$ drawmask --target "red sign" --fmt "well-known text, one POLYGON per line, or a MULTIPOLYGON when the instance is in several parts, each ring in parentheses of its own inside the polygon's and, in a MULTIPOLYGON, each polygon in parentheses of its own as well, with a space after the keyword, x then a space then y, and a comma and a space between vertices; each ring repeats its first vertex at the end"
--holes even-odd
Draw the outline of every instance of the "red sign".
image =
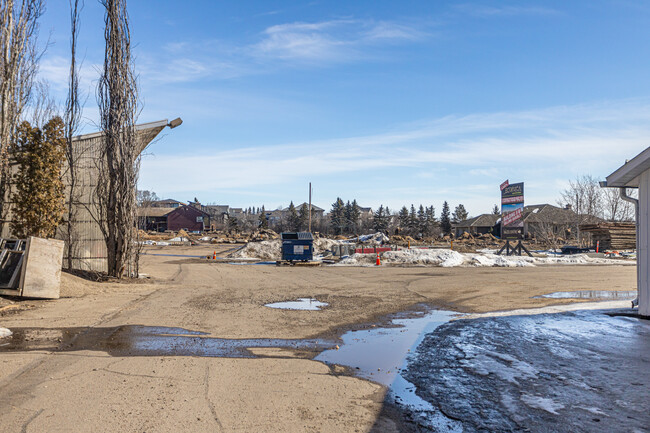
POLYGON ((522 218, 523 214, 523 208, 519 208, 511 212, 508 213, 503 216, 503 225, 506 226, 510 225, 515 222, 522 218))
POLYGON ((523 194, 522 196, 518 196, 502 198, 502 204, 522 203, 524 202, 524 199, 523 194))
POLYGON ((507 180, 500 185, 500 190, 503 191, 509 184, 509 180, 507 180))

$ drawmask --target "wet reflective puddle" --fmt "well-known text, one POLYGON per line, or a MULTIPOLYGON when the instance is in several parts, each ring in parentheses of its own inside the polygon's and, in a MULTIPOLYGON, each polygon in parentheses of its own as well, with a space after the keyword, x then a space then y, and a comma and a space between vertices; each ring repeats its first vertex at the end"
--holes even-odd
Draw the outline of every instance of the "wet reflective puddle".
POLYGON ((329 303, 321 302, 313 298, 299 298, 295 301, 289 301, 273 303, 265 304, 266 307, 274 308, 278 309, 299 310, 303 310, 316 311, 320 309, 329 305, 329 303))
POLYGON ((406 367, 407 361, 426 335, 459 314, 454 312, 436 310, 418 314, 414 317, 396 316, 392 321, 392 327, 378 327, 367 330, 351 331, 342 335, 343 343, 338 350, 326 350, 313 359, 330 364, 337 364, 350 367, 355 375, 380 383, 388 387, 388 397, 394 404, 407 406, 412 410, 425 416, 430 424, 436 427, 437 431, 454 432, 463 430, 459 424, 443 415, 429 403, 416 395, 414 385, 402 377, 401 370, 406 367))
POLYGON ((635 299, 637 295, 637 291, 615 291, 593 290, 588 290, 584 291, 565 291, 555 292, 547 294, 535 296, 532 298, 571 299, 610 299, 631 300, 635 299))
MULTIPOLYGON (((181 328, 153 327, 134 325, 127 326, 96 328, 83 327, 79 328, 12 328, 13 335, 3 340, 0 352, 48 351, 57 352, 88 350, 103 351, 113 356, 187 356, 249 358, 268 357, 255 354, 248 349, 260 348, 278 348, 306 352, 304 357, 311 358, 317 353, 335 347, 337 342, 323 339, 304 339, 300 340, 284 339, 227 339, 210 337, 206 334, 181 328)), ((284 357, 280 354, 272 357, 284 357)))

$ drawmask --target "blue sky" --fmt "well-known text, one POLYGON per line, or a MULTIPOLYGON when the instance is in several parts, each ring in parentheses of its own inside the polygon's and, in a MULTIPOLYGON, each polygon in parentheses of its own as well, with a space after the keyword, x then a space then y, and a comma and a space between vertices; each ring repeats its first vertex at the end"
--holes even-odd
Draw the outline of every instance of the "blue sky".
MULTIPOLYGON (((337 196, 368 206, 434 205, 439 215, 443 200, 464 204, 472 216, 489 211, 500 198, 499 186, 503 180, 526 183, 526 203, 555 203, 568 180, 585 173, 603 178, 650 144, 650 4, 631 1, 509 1, 489 2, 409 1, 190 1, 129 1, 135 60, 143 103, 140 123, 181 116, 184 125, 168 132, 148 149, 141 168, 140 188, 155 191, 160 197, 187 200, 197 197, 201 202, 273 208, 307 200, 308 182, 313 182, 315 204, 328 209, 337 196)), ((83 56, 82 87, 87 95, 84 133, 96 130, 97 111, 94 93, 97 71, 103 60, 103 13, 98 1, 85 0, 79 43, 83 56)), ((63 101, 67 85, 69 14, 66 0, 54 0, 42 20, 41 37, 53 42, 42 62, 41 75, 50 81, 53 93, 63 101)))

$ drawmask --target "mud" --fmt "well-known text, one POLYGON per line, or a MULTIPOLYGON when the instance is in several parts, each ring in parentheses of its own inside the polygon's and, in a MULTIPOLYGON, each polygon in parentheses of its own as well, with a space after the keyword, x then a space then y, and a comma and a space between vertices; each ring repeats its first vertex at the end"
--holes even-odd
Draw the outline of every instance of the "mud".
POLYGON ((315 299, 311 298, 299 298, 295 301, 290 301, 280 302, 265 304, 266 307, 279 309, 296 310, 317 311, 324 307, 327 307, 329 304, 325 302, 321 302, 315 299))
POLYGON ((631 300, 637 297, 637 291, 618 291, 596 290, 584 290, 582 291, 564 291, 535 296, 533 298, 569 299, 612 299, 631 300))
MULTIPOLYGON (((311 358, 321 351, 335 347, 336 342, 323 339, 228 339, 210 337, 204 333, 178 328, 128 325, 116 327, 43 328, 12 328, 13 335, 3 340, 0 352, 23 352, 36 351, 69 352, 85 350, 102 351, 112 356, 124 357, 133 356, 188 356, 242 358, 258 358, 263 356, 252 352, 248 349, 271 348, 299 351, 301 357, 311 358)), ((278 353, 269 357, 285 357, 282 353, 278 353)))

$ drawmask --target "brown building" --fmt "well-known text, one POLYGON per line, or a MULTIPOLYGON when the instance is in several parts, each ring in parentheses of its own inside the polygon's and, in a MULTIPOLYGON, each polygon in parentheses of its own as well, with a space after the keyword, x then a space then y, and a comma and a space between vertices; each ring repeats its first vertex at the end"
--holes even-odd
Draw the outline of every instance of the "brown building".
POLYGON ((207 213, 193 206, 185 205, 174 209, 166 215, 167 219, 167 230, 177 231, 181 229, 192 232, 200 232, 210 227, 210 215, 207 213))

